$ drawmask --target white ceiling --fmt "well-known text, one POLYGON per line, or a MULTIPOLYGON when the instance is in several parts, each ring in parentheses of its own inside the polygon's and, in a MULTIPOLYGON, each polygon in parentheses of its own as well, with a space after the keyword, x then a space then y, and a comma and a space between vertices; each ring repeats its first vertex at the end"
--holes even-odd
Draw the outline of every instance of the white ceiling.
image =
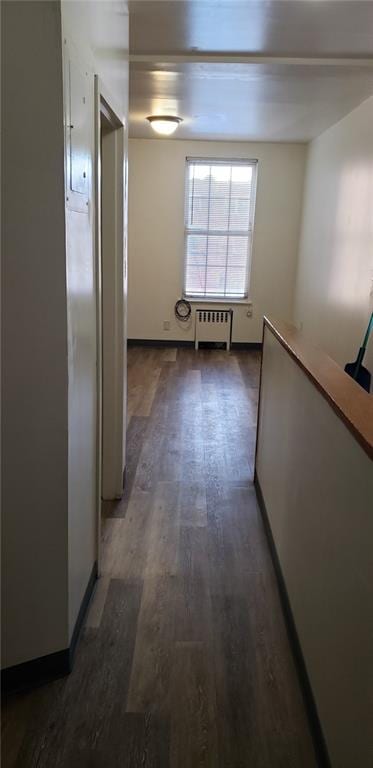
POLYGON ((184 120, 177 132, 177 138, 193 139, 306 141, 318 135, 373 93, 373 2, 366 0, 131 0, 130 5, 130 136, 156 137, 145 118, 151 114, 176 114, 184 120))

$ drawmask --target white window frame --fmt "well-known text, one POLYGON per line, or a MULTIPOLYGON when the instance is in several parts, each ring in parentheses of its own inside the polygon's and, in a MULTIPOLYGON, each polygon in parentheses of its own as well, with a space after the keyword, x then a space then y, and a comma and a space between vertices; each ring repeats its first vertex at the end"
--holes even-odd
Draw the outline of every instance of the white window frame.
POLYGON ((185 169, 184 214, 184 259, 183 282, 183 297, 192 301, 209 302, 217 302, 226 304, 233 303, 248 303, 252 262, 257 187, 258 169, 258 160, 251 158, 226 158, 204 157, 187 157, 185 169), (245 230, 226 230, 192 229, 188 227, 189 173, 190 164, 211 165, 224 165, 229 167, 243 165, 250 165, 253 169, 254 174, 253 187, 253 193, 250 206, 249 227, 245 230), (247 236, 248 240, 248 246, 246 268, 246 278, 244 295, 223 295, 195 294, 187 293, 186 288, 187 256, 187 245, 188 235, 220 236, 225 237, 230 235, 247 236))

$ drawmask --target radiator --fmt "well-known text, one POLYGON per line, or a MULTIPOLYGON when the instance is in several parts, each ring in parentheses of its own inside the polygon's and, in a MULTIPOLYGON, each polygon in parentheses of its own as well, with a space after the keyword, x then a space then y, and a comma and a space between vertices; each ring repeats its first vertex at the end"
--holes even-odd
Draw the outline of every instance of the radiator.
POLYGON ((222 342, 226 343, 227 352, 230 348, 231 333, 233 310, 212 310, 196 309, 195 330, 195 348, 197 351, 200 341, 217 342, 222 342))

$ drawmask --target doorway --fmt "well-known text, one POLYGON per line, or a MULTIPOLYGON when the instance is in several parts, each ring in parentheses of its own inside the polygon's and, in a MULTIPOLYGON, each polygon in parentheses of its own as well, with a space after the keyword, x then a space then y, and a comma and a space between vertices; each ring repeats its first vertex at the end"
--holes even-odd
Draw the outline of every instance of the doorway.
POLYGON ((99 563, 101 528, 102 502, 118 499, 122 496, 124 484, 126 437, 126 395, 127 339, 126 324, 127 290, 126 220, 125 211, 127 190, 126 173, 126 132, 123 124, 103 94, 97 78, 96 87, 96 144, 97 178, 96 201, 97 207, 96 226, 98 347, 97 353, 98 365, 98 381, 97 416, 98 432, 97 439, 98 559, 99 563))

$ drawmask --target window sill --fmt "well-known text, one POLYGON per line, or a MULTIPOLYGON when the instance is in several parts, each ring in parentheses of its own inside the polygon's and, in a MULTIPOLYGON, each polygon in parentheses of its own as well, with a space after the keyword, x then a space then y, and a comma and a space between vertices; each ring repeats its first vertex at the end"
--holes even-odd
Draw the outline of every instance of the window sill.
POLYGON ((199 304, 203 305, 208 304, 231 305, 237 305, 252 306, 252 301, 249 299, 228 299, 220 298, 212 299, 189 297, 183 294, 183 298, 191 304, 199 304))

